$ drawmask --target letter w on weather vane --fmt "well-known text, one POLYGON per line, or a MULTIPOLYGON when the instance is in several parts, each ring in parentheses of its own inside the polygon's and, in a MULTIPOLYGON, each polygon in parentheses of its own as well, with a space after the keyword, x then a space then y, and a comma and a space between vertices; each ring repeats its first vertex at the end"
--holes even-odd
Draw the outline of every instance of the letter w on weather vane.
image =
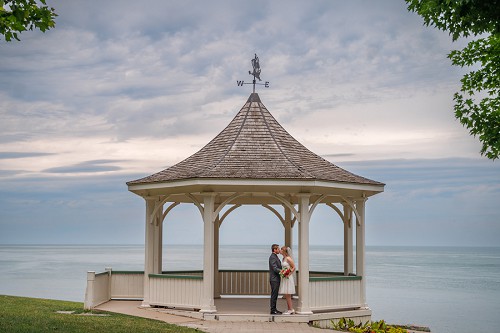
POLYGON ((238 86, 242 86, 246 84, 252 84, 253 86, 253 91, 255 94, 255 86, 258 85, 264 85, 267 89, 269 86, 269 81, 265 81, 265 83, 257 83, 256 80, 257 78, 260 82, 261 81, 260 74, 261 74, 261 70, 258 57, 256 53, 255 56, 251 61, 253 69, 253 71, 249 71, 248 73, 253 76, 253 79, 252 83, 246 83, 242 80, 237 80, 237 84, 238 86))

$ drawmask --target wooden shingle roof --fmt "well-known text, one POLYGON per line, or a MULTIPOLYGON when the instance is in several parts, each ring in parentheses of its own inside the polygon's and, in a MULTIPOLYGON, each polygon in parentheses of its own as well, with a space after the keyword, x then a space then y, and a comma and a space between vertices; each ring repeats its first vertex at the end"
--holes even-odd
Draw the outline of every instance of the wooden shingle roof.
POLYGON ((228 126, 203 148, 188 158, 162 171, 140 179, 128 182, 128 185, 168 182, 191 179, 240 179, 319 180, 357 184, 378 185, 384 184, 351 173, 339 167, 310 151, 290 135, 275 119, 262 103, 257 93, 252 93, 245 104, 228 126))

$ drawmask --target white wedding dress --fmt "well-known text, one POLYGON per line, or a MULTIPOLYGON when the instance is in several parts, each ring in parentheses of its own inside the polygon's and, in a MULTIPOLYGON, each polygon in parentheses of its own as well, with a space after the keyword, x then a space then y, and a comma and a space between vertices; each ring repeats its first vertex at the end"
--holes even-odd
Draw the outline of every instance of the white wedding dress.
MULTIPOLYGON (((290 274, 288 278, 283 278, 282 276, 280 283, 279 294, 291 294, 291 295, 295 294, 295 290, 294 273, 290 274)), ((282 266, 282 268, 290 268, 289 262, 283 261, 282 266)))

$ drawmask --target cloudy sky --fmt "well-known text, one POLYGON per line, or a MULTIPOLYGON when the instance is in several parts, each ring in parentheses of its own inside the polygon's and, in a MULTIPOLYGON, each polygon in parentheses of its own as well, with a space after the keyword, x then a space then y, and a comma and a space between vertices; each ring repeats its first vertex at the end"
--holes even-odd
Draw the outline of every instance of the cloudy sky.
MULTIPOLYGON (((66 1, 49 1, 58 13, 56 28, 48 32, 25 32, 21 42, 0 43, 0 244, 52 244, 56 243, 139 244, 144 240, 144 200, 127 191, 125 182, 157 172, 193 154, 223 129, 240 110, 251 91, 249 86, 237 87, 236 80, 249 80, 250 60, 256 52, 260 59, 263 80, 270 81, 270 87, 257 90, 265 106, 294 137, 313 151, 336 164, 358 174, 386 183, 386 191, 367 201, 367 245, 500 245, 500 165, 479 155, 480 145, 454 118, 452 97, 465 70, 452 67, 446 55, 451 49, 463 47, 463 42, 452 43, 447 33, 423 26, 422 18, 407 11, 404 1, 149 1, 66 1)), ((246 207, 232 213, 221 229, 222 244, 265 244, 284 241, 280 224, 265 208, 246 207)), ((169 243, 198 243, 202 241, 201 219, 195 206, 182 205, 172 211, 166 222, 165 241, 169 243)), ((311 244, 341 244, 341 224, 331 210, 318 209, 312 219, 311 244)))

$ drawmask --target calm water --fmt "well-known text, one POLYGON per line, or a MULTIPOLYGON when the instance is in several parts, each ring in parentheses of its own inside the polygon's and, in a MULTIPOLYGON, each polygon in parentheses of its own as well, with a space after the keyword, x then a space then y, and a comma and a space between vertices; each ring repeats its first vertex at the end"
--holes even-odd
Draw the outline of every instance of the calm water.
MULTIPOLYGON (((430 326, 434 333, 463 333, 489 331, 500 324, 500 248, 399 247, 367 247, 367 301, 373 311, 373 319, 384 319, 393 323, 410 323, 430 326)), ((143 270, 144 252, 143 246, 0 246, 0 294, 78 301, 83 301, 87 270, 103 271, 106 266, 118 270, 143 270)), ((267 269, 268 246, 220 246, 220 269, 267 269)), ((164 246, 163 270, 202 269, 202 246, 164 246)), ((312 246, 310 254, 311 270, 343 271, 343 251, 341 247, 312 246)))

